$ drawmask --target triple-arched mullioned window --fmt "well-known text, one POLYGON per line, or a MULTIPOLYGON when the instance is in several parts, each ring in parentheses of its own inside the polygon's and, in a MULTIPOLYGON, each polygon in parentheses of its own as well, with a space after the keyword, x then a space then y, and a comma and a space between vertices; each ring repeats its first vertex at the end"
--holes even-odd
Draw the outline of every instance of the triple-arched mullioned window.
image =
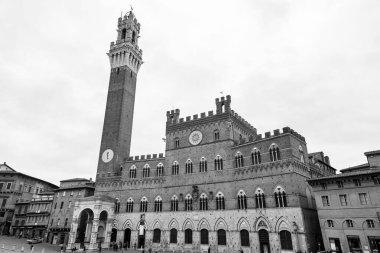
POLYGON ((187 194, 185 198, 185 211, 191 211, 193 210, 192 201, 192 196, 189 194, 187 194))
POLYGON ((247 209, 247 197, 244 191, 242 190, 241 189, 238 193, 237 200, 238 200, 237 205, 238 203, 238 209, 244 210, 247 209))
POLYGON ((266 208, 265 196, 264 192, 261 188, 257 188, 257 190, 255 192, 255 196, 256 208, 266 208))
POLYGON ((193 164, 191 160, 192 159, 188 159, 186 162, 185 167, 185 174, 189 174, 193 173, 193 164))
POLYGON ((154 211, 157 212, 162 212, 162 198, 159 196, 157 196, 154 202, 154 211))
POLYGON ((144 164, 143 171, 143 178, 151 177, 150 176, 150 168, 148 164, 146 164, 145 166, 144 164))
POLYGON ((162 163, 159 163, 156 168, 156 173, 157 177, 160 177, 164 175, 164 167, 162 163))
POLYGON ((178 211, 178 199, 176 195, 174 195, 171 199, 171 211, 178 211))
POLYGON ((239 168, 244 167, 244 159, 242 154, 240 154, 242 153, 238 151, 235 156, 235 168, 239 168))
POLYGON ((255 148, 252 150, 251 157, 251 161, 252 165, 262 164, 261 163, 261 154, 259 149, 255 148))
POLYGON ((132 165, 129 172, 130 178, 136 178, 136 166, 134 165, 132 165))
POLYGON ((179 165, 177 161, 174 161, 172 165, 172 175, 178 175, 179 173, 179 165))
POLYGON ((147 198, 145 196, 141 199, 140 204, 140 212, 147 212, 147 208, 148 204, 147 198))
POLYGON ((276 207, 286 207, 288 206, 287 202, 287 198, 286 194, 284 190, 281 186, 277 186, 274 192, 274 196, 276 205, 276 207))
POLYGON ((270 160, 272 162, 277 161, 281 159, 279 147, 278 148, 277 144, 273 143, 273 145, 272 143, 269 150, 270 160))
POLYGON ((218 192, 216 196, 216 210, 224 210, 225 208, 225 201, 223 193, 219 192, 218 192))
POLYGON ((208 210, 208 199, 206 194, 204 193, 202 193, 200 197, 200 205, 199 207, 201 208, 198 208, 202 211, 204 211, 208 210))
POLYGON ((131 197, 127 200, 126 211, 126 212, 131 213, 133 212, 133 203, 134 205, 133 200, 131 197))
POLYGON ((221 156, 219 155, 218 154, 215 158, 214 162, 215 168, 215 170, 220 171, 218 170, 223 170, 223 160, 221 156))
POLYGON ((199 165, 199 172, 207 172, 207 161, 203 156, 200 160, 199 165))

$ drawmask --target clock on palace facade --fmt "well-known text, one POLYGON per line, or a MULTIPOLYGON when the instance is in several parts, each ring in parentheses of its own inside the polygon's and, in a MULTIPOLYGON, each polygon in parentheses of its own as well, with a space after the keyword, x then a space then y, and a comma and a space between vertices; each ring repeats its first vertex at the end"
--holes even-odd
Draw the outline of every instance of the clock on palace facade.
POLYGON ((189 138, 189 142, 193 145, 198 145, 202 140, 202 136, 203 138, 202 132, 201 132, 197 130, 195 131, 194 131, 190 134, 189 138))

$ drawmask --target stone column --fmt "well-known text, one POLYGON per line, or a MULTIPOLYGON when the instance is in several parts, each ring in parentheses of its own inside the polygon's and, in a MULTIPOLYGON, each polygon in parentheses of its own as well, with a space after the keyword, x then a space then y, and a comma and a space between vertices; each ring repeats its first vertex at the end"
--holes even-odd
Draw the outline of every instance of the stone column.
POLYGON ((97 244, 97 235, 98 231, 99 221, 98 219, 94 219, 92 222, 91 230, 90 235, 90 244, 89 249, 97 249, 98 245, 97 244))
POLYGON ((92 225, 93 221, 92 220, 88 220, 87 222, 85 234, 85 242, 86 242, 90 241, 91 237, 92 225))

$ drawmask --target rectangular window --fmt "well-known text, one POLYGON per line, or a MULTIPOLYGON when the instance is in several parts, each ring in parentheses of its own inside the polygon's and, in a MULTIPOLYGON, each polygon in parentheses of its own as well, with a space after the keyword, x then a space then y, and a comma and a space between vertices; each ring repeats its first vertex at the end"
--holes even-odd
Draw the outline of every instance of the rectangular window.
POLYGON ((63 196, 65 196, 65 190, 62 195, 63 196))
POLYGON ((359 179, 354 179, 353 181, 356 187, 357 186, 361 186, 361 180, 359 179))
POLYGON ((321 185, 322 189, 326 190, 327 188, 327 184, 325 183, 321 183, 321 185))
POLYGON ((329 200, 328 196, 322 196, 322 202, 323 206, 330 206, 329 200))
POLYGON ((64 202, 61 202, 60 209, 62 209, 64 204, 64 202))
POLYGON ((71 208, 71 201, 69 201, 68 209, 69 208, 71 208))
POLYGON ((0 185, 0 190, 1 192, 4 184, 4 183, 1 182, 0 185))
POLYGON ((362 252, 360 240, 358 236, 347 236, 347 240, 349 245, 350 252, 362 252))
POLYGON ((347 195, 345 194, 341 195, 339 195, 339 199, 340 199, 341 206, 347 206, 347 195))
POLYGON ((4 208, 6 204, 7 200, 7 199, 4 198, 2 201, 1 207, 4 208))
POLYGON ((10 182, 8 182, 6 188, 7 190, 11 189, 12 183, 10 182))
POLYGON ((368 200, 367 195, 366 193, 359 193, 359 197, 361 205, 366 205, 368 204, 368 200))
POLYGON ((70 196, 73 196, 74 194, 73 190, 70 194, 70 196))
POLYGON ((32 186, 29 186, 28 192, 30 192, 28 193, 32 192, 32 186))
POLYGON ((338 188, 343 188, 344 186, 342 181, 337 181, 338 188))
POLYGON ((340 240, 337 238, 329 238, 330 247, 333 253, 334 252, 341 253, 342 251, 340 243, 340 240))

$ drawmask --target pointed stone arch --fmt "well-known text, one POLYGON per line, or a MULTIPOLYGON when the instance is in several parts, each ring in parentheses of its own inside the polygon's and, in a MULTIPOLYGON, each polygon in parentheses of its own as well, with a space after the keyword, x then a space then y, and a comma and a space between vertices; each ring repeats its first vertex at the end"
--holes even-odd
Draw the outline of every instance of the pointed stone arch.
POLYGON ((131 220, 129 219, 127 219, 124 223, 122 229, 123 230, 127 229, 128 228, 132 230, 133 228, 133 224, 131 220))
POLYGON ((169 223, 168 227, 169 229, 170 230, 174 228, 175 229, 179 230, 179 224, 178 222, 174 217, 169 223))
POLYGON ((273 231, 271 224, 268 219, 263 216, 261 216, 257 218, 254 224, 255 231, 259 231, 260 229, 264 229, 268 231, 269 232, 273 231))
POLYGON ((247 219, 243 217, 241 218, 240 219, 237 224, 237 231, 239 231, 243 229, 246 229, 247 231, 251 231, 251 227, 247 219))
POLYGON ((228 227, 226 222, 223 218, 219 218, 216 222, 214 227, 214 231, 216 231, 220 229, 224 229, 224 230, 228 231, 228 227))
POLYGON ((185 231, 187 229, 195 230, 194 229, 195 227, 191 219, 189 219, 189 218, 185 220, 183 224, 182 230, 185 231))
POLYGON ((198 231, 201 231, 201 229, 205 229, 209 231, 211 230, 211 227, 209 223, 206 218, 203 218, 199 221, 198 226, 198 231))
POLYGON ((157 228, 161 230, 162 230, 162 225, 160 221, 161 220, 156 219, 152 224, 154 224, 152 226, 152 230, 157 229, 157 228))
POLYGON ((280 232, 282 230, 286 230, 290 232, 292 232, 292 229, 291 222, 290 222, 283 216, 282 216, 278 218, 276 222, 275 228, 275 232, 280 232))

